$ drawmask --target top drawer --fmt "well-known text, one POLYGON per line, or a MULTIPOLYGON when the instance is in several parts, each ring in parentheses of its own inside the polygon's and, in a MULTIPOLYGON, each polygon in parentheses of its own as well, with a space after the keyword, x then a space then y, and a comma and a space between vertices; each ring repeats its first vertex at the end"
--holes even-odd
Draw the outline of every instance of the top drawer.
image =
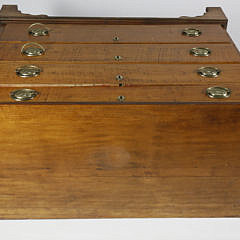
POLYGON ((28 31, 31 24, 13 23, 9 23, 4 25, 2 33, 0 37, 0 41, 9 41, 18 42, 27 41, 71 43, 149 43, 221 43, 225 43, 231 41, 227 33, 220 25, 216 24, 206 25, 193 24, 189 25, 185 24, 181 25, 92 25, 70 24, 56 24, 36 25, 32 26, 32 29, 43 29, 45 28, 49 30, 48 34, 44 36, 32 36, 28 31), (201 34, 198 36, 193 37, 182 34, 183 30, 191 28, 200 30, 201 34))

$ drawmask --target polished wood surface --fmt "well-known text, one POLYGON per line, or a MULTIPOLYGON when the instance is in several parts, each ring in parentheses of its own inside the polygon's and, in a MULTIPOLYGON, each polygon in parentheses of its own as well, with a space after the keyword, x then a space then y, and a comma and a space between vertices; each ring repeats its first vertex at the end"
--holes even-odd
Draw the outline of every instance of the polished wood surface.
POLYGON ((62 43, 66 42, 70 43, 74 42, 81 43, 114 43, 113 38, 118 35, 120 39, 118 43, 206 43, 210 42, 215 43, 225 43, 231 41, 225 30, 219 25, 205 25, 197 24, 191 25, 187 24, 179 25, 109 25, 84 25, 62 24, 48 24, 46 25, 50 30, 49 36, 44 36, 34 37, 28 34, 28 28, 31 24, 15 23, 10 23, 5 25, 0 40, 2 42, 8 41, 15 42, 32 41, 45 42, 62 43), (190 37, 182 35, 182 30, 186 28, 192 28, 190 27, 198 28, 202 31, 202 35, 198 37, 190 37))
POLYGON ((240 105, 240 55, 226 31, 227 19, 220 8, 207 8, 207 12, 201 17, 182 17, 177 19, 129 18, 76 18, 50 17, 43 15, 35 16, 21 13, 16 6, 3 6, 0 13, 0 151, 0 219, 87 218, 168 217, 240 217, 240 153, 239 149, 240 105), (46 48, 45 55, 37 57, 22 56, 20 51, 23 44, 36 41, 46 48), (36 98, 25 102, 17 102, 9 96, 12 91, 25 88, 30 88, 40 92, 36 98), (34 64, 43 69, 39 77, 21 78, 16 75, 16 68, 27 64, 34 64), (28 26, 36 21, 46 24, 51 30, 48 37, 31 37, 27 31, 28 26), (213 86, 227 87, 232 90, 231 97, 224 99, 211 99, 206 94, 206 89, 213 86), (197 69, 206 66, 216 67, 222 70, 218 78, 205 78, 197 75, 197 69), (212 55, 208 57, 193 57, 188 52, 193 47, 206 47, 212 49, 212 55), (200 37, 186 37, 180 32, 187 27, 198 27, 203 33, 200 37), (124 57, 119 61, 113 60, 116 55, 124 57), (124 76, 120 82, 116 78, 117 74, 124 76), (125 96, 124 102, 119 102, 119 96, 125 96), (120 41, 113 41, 113 36, 118 36, 120 41))
POLYGON ((240 110, 239 105, 211 104, 207 105, 192 104, 188 105, 0 105, 0 116, 1 126, 0 149, 1 153, 0 166, 0 215, 2 219, 15 218, 77 218, 136 217, 240 217, 239 199, 240 195, 239 162, 240 157, 239 144, 240 135, 238 131, 239 127, 240 110))
MULTIPOLYGON (((220 86, 230 88, 232 92, 230 98, 216 99, 209 98, 206 94, 206 88, 216 86, 212 84, 206 84, 201 86, 159 86, 145 87, 147 86, 137 87, 78 87, 60 86, 54 87, 50 86, 44 87, 39 87, 31 86, 30 88, 39 92, 40 94, 35 98, 28 102, 37 102, 42 103, 46 102, 55 103, 63 102, 88 103, 119 103, 118 96, 124 96, 124 103, 191 103, 197 102, 216 103, 222 103, 226 102, 233 103, 240 103, 240 87, 236 84, 223 84, 220 86)), ((8 87, 0 88, 0 103, 15 102, 10 97, 10 93, 18 89, 22 89, 27 87, 8 87)))
POLYGON ((38 61, 65 62, 94 63, 116 63, 115 56, 119 55, 123 58, 118 62, 123 63, 201 63, 240 63, 240 57, 234 46, 231 44, 186 44, 182 45, 178 44, 113 44, 56 44, 40 44, 45 50, 45 54, 40 56, 33 56, 31 57, 21 54, 21 50, 24 46, 24 49, 28 47, 20 43, 15 43, 11 44, 7 43, 0 44, 0 60, 12 61, 13 59, 16 61, 28 61, 34 62, 38 61), (209 48, 211 51, 211 55, 207 57, 197 57, 190 54, 191 48, 209 48))
POLYGON ((35 66, 41 67, 42 71, 39 76, 26 78, 23 78, 16 75, 16 68, 33 63, 32 61, 18 62, 13 61, 9 62, 0 62, 0 87, 33 86, 72 86, 119 86, 119 82, 126 86, 134 86, 181 85, 202 85, 209 84, 218 85, 231 83, 236 84, 239 82, 240 70, 240 64, 157 64, 125 64, 121 63, 111 64, 90 64, 62 63, 33 62, 35 66), (222 71, 218 78, 211 78, 203 77, 197 74, 197 69, 204 66, 209 66, 218 68, 222 71), (117 75, 123 75, 123 80, 121 81, 116 80, 117 75))

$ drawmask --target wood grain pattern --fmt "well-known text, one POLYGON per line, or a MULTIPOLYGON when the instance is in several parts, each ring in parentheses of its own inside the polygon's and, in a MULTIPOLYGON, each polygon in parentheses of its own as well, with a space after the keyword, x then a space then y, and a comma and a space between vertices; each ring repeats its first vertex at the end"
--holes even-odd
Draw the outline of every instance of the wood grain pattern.
POLYGON ((215 104, 211 105, 196 105, 56 105, 0 105, 0 115, 1 127, 0 150, 1 154, 0 165, 0 213, 1 219, 36 218, 91 218, 114 217, 239 217, 240 213, 239 166, 240 168, 239 132, 234 130, 239 128, 240 109, 238 105, 215 104))
POLYGON ((3 6, 0 12, 0 183, 0 219, 90 218, 141 217, 240 217, 240 146, 240 86, 239 82, 240 66, 240 55, 226 31, 227 19, 221 8, 208 8, 205 15, 197 17, 182 17, 177 19, 129 18, 76 18, 50 17, 43 15, 35 16, 21 13, 16 6, 3 6), (28 41, 35 41, 44 45, 47 51, 44 56, 33 58, 24 57, 20 53, 21 46, 28 41), (31 88, 41 93, 34 99, 27 102, 16 102, 9 96, 13 90, 31 88), (42 69, 40 76, 32 78, 21 78, 16 75, 16 68, 26 64, 35 64, 42 69), (49 37, 30 37, 27 32, 27 27, 34 22, 43 22, 51 29, 49 37), (212 86, 228 87, 233 91, 229 99, 212 99, 206 96, 206 89, 212 86), (221 69, 220 77, 212 79, 200 77, 196 71, 201 66, 211 66, 221 69), (212 55, 206 58, 199 58, 188 55, 191 47, 211 47, 212 55), (195 27, 201 29, 203 34, 195 39, 181 35, 182 28, 195 27), (115 55, 123 56, 123 60, 118 62, 112 60, 115 55), (123 78, 121 87, 115 76, 120 74, 123 78), (118 96, 124 96, 126 101, 119 103, 118 96), (114 35, 120 38, 118 42, 113 41, 114 35))
POLYGON ((116 76, 120 74, 124 77, 122 83, 126 86, 138 86, 175 85, 202 85, 209 84, 218 85, 231 83, 235 84, 239 83, 240 68, 240 64, 125 64, 121 63, 111 64, 87 64, 65 63, 60 63, 34 62, 34 64, 42 69, 42 71, 40 75, 36 77, 22 78, 16 75, 16 68, 28 64, 33 64, 33 61, 19 62, 12 61, 10 62, 0 62, 0 87, 4 87, 9 86, 13 87, 20 86, 49 86, 53 85, 58 86, 118 86, 120 82, 116 80, 116 76), (210 66, 219 68, 222 71, 218 78, 208 78, 202 77, 197 74, 197 69, 204 66, 210 66))
MULTIPOLYGON (((226 99, 213 99, 206 96, 206 89, 216 85, 210 84, 206 84, 201 86, 159 86, 119 87, 82 87, 56 86, 36 87, 32 86, 31 89, 38 91, 40 94, 29 102, 47 103, 45 102, 54 103, 68 103, 66 102, 75 103, 119 103, 118 97, 122 96, 126 97, 124 103, 192 103, 196 102, 215 103, 222 103, 226 102, 231 103, 240 103, 240 88, 239 84, 225 84, 220 86, 232 89, 232 93, 230 97, 226 99)), ((23 85, 16 87, 4 87, 0 88, 0 102, 4 103, 15 102, 10 97, 10 92, 27 87, 23 85)))
POLYGON ((123 58, 119 61, 122 63, 240 63, 240 55, 232 44, 183 44, 137 44, 91 44, 42 44, 42 46, 46 51, 44 55, 35 57, 26 56, 21 54, 21 50, 24 44, 16 43, 11 44, 7 43, 0 44, 0 61, 29 61, 33 62, 37 61, 56 62, 61 61, 68 62, 91 63, 116 63, 115 56, 119 55, 123 58), (207 57, 197 57, 190 54, 190 50, 196 47, 209 48, 211 51, 211 55, 207 57))
POLYGON ((51 30, 49 36, 35 37, 29 35, 27 30, 30 24, 20 23, 10 23, 6 25, 4 30, 0 37, 1 42, 9 41, 13 42, 36 41, 40 42, 63 43, 114 43, 113 38, 115 35, 120 37, 119 43, 229 43, 231 40, 225 30, 219 25, 204 25, 198 24, 190 25, 186 24, 182 25, 112 25, 83 25, 61 24, 46 24, 51 30), (182 35, 182 29, 193 27, 201 29, 202 35, 195 38, 182 35))

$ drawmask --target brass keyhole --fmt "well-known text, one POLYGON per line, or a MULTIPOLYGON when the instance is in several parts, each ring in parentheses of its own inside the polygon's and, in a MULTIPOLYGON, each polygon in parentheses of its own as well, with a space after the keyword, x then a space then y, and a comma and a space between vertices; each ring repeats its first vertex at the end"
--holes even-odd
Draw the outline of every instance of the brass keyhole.
POLYGON ((117 97, 119 98, 117 99, 121 102, 124 102, 126 98, 124 97, 126 96, 121 95, 117 97))
POLYGON ((113 58, 117 61, 123 60, 122 59, 122 57, 118 55, 113 58))
POLYGON ((113 41, 119 41, 121 39, 117 36, 114 36, 113 41))

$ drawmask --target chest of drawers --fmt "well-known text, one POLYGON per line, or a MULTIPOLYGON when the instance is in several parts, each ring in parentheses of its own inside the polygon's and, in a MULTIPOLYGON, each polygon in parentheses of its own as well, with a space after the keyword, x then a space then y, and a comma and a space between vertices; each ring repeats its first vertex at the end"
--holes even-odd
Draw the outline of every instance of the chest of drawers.
POLYGON ((0 219, 53 218, 163 217, 240 217, 240 147, 240 54, 226 31, 227 19, 220 8, 207 8, 207 12, 201 17, 181 17, 176 19, 150 18, 81 18, 37 16, 21 13, 16 6, 3 5, 0 14, 0 219))

